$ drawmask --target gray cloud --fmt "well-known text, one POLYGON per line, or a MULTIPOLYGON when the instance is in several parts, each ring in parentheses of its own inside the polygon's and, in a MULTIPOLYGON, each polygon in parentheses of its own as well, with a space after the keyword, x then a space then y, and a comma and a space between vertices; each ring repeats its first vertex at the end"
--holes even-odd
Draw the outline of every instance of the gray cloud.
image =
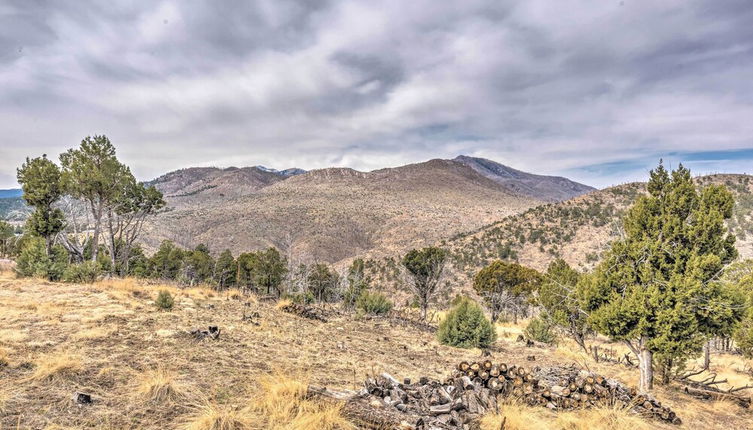
MULTIPOLYGON (((222 2, 173 0, 160 2, 10 1, 0 8, 0 187, 13 186, 14 169, 27 155, 58 154, 90 133, 106 133, 139 177, 147 179, 172 169, 194 165, 264 165, 313 168, 339 164, 365 170, 463 153, 487 157, 532 172, 564 174, 598 186, 641 178, 658 157, 681 160, 683 154, 753 148, 753 10, 746 0, 714 1, 493 1, 292 1, 222 2)), ((706 162, 693 158, 697 172, 739 169, 751 160, 715 158, 706 162)))

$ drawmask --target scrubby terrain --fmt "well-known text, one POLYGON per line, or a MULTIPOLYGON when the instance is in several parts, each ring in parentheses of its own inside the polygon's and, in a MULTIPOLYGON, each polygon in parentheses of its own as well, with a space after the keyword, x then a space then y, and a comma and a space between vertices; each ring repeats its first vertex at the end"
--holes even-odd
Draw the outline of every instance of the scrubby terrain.
POLYGON ((336 263, 362 255, 384 256, 403 252, 415 246, 425 246, 447 237, 474 229, 548 201, 558 201, 589 192, 592 188, 563 178, 535 175, 515 170, 489 160, 460 156, 454 160, 432 160, 425 162, 367 172, 343 168, 330 168, 292 174, 273 172, 257 167, 220 169, 214 168, 190 168, 166 174, 150 183, 164 193, 168 206, 167 210, 149 222, 143 238, 148 248, 155 249, 163 239, 172 240, 184 247, 191 248, 202 242, 211 243, 217 253, 226 248, 236 253, 274 246, 300 261, 336 263))
MULTIPOLYGON (((447 242, 453 250, 455 269, 462 273, 473 273, 492 260, 500 258, 512 258, 527 266, 541 270, 545 270, 549 262, 560 257, 575 267, 583 269, 593 267, 609 243, 621 234, 621 221, 626 211, 645 190, 645 183, 629 183, 586 194, 566 201, 537 206, 474 231, 458 235, 447 242)), ((701 186, 711 184, 722 184, 727 186, 735 197, 734 216, 728 223, 731 230, 737 237, 736 245, 742 258, 753 257, 753 219, 750 214, 753 207, 753 177, 746 175, 725 175, 699 176, 695 181, 701 186)))
MULTIPOLYGON (((0 276, 0 429, 105 428, 263 429, 350 428, 337 405, 305 398, 306 383, 338 389, 357 389, 368 376, 386 371, 399 378, 445 378, 459 360, 478 360, 481 350, 465 350, 439 345, 432 330, 426 330, 395 316, 382 318, 357 317, 334 307, 321 309, 327 322, 306 319, 281 311, 279 307, 233 290, 221 293, 199 288, 187 289, 142 283, 130 279, 102 281, 92 285, 60 284, 30 279, 17 279, 8 271, 0 276), (158 290, 169 290, 176 299, 173 311, 161 311, 153 304, 158 290), (222 330, 218 339, 197 340, 187 332, 216 325, 222 330), (79 391, 91 395, 94 403, 77 405, 72 396, 79 391), (224 427, 210 427, 223 419, 224 427)), ((503 404, 499 413, 484 417, 483 428, 497 430, 504 418, 507 429, 678 428, 648 421, 611 407, 561 413, 514 404, 503 404)), ((527 347, 516 341, 521 326, 497 325, 500 338, 491 348, 491 359, 528 366, 576 364, 635 385, 637 372, 621 365, 592 361, 566 342, 556 347, 527 347)), ((656 396, 679 413, 687 429, 751 428, 753 413, 732 403, 696 400, 670 386, 656 389, 656 396)), ((751 383, 750 364, 736 356, 714 354, 711 367, 735 386, 751 383)), ((601 347, 619 350, 619 346, 605 344, 601 347)))

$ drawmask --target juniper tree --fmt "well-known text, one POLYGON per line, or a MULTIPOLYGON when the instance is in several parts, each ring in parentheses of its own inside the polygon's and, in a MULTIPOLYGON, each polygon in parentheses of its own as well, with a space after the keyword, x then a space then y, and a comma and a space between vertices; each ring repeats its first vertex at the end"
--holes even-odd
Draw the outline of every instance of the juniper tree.
POLYGON ((280 297, 282 290, 281 286, 285 278, 287 271, 287 261, 276 248, 271 247, 266 250, 257 252, 257 257, 251 272, 253 283, 259 288, 265 288, 268 295, 273 293, 278 297, 280 297))
POLYGON ((63 181, 66 192, 75 198, 83 200, 87 205, 93 220, 93 231, 91 240, 93 245, 92 261, 96 261, 99 249, 99 240, 102 230, 102 221, 108 209, 114 206, 123 193, 124 182, 132 177, 129 169, 116 159, 115 148, 105 135, 84 138, 79 148, 71 149, 60 155, 61 164, 63 169, 63 181))
POLYGON ((136 180, 127 168, 122 168, 118 192, 114 193, 111 200, 106 208, 106 222, 107 242, 113 267, 119 268, 122 274, 128 273, 130 256, 134 246, 141 232, 147 217, 155 214, 166 205, 162 193, 152 186, 147 187, 136 180))
POLYGON ((215 263, 214 278, 218 289, 222 290, 234 285, 236 279, 237 271, 236 262, 230 250, 226 249, 219 255, 215 263))
POLYGON ((538 272, 516 263, 496 260, 478 272, 474 279, 473 287, 484 300, 491 312, 492 322, 496 322, 502 312, 508 309, 512 310, 515 321, 523 305, 534 289, 540 277, 538 272))
POLYGON ((414 249, 408 252, 403 258, 402 263, 412 278, 412 286, 421 308, 421 313, 422 319, 426 319, 429 302, 435 293, 439 285, 444 268, 447 254, 445 250, 435 247, 429 247, 418 250, 414 249))
POLYGON ((590 313, 589 322, 595 330, 625 343, 638 358, 640 371, 640 391, 650 391, 653 386, 653 367, 655 354, 666 360, 683 360, 692 354, 698 354, 706 340, 717 333, 728 329, 740 319, 742 306, 722 284, 716 281, 723 267, 737 257, 733 236, 726 229, 724 221, 731 217, 734 202, 731 194, 724 186, 710 185, 697 191, 688 169, 681 166, 670 174, 661 164, 649 174, 648 195, 639 197, 624 219, 624 238, 615 241, 592 275, 579 285, 579 293, 585 310, 590 313))
POLYGON ((46 242, 47 256, 51 254, 54 237, 64 228, 64 217, 61 210, 52 206, 63 196, 61 171, 58 166, 44 156, 31 159, 27 158, 25 163, 17 170, 17 180, 22 185, 23 198, 30 206, 34 207, 34 211, 27 220, 27 228, 30 233, 44 238, 46 242))

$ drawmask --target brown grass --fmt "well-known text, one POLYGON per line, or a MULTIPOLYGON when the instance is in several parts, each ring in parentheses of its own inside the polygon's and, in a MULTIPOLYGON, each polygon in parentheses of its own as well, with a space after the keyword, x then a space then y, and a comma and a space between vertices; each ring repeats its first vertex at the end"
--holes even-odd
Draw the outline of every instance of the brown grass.
POLYGON ((84 369, 83 363, 79 357, 66 353, 61 353, 57 354, 53 353, 42 357, 34 362, 35 368, 33 373, 30 377, 30 380, 37 381, 46 381, 61 379, 66 379, 74 376, 84 369))
POLYGON ((275 306, 276 309, 279 310, 293 303, 292 302, 290 299, 282 299, 278 301, 275 306))
POLYGON ((73 334, 71 337, 72 340, 96 340, 106 338, 114 332, 114 329, 109 327, 93 327, 84 329, 73 334))
POLYGON ((255 428, 251 419, 246 411, 237 409, 232 407, 219 405, 214 403, 207 403, 196 408, 195 412, 187 421, 183 427, 186 430, 249 430, 255 428))
POLYGON ((669 428, 654 422, 649 422, 639 417, 628 410, 606 406, 589 409, 569 411, 557 413, 538 407, 532 407, 516 402, 511 402, 500 405, 500 414, 491 414, 483 417, 481 424, 483 430, 499 430, 504 420, 504 430, 524 430, 539 429, 562 430, 648 430, 660 428, 669 428))
MULTIPOLYGON (((294 317, 265 302, 254 303, 250 296, 231 301, 224 292, 211 296, 198 292, 195 300, 176 287, 176 299, 182 304, 170 313, 159 312, 152 304, 154 285, 127 280, 125 287, 113 286, 126 292, 123 300, 113 298, 102 286, 40 283, 23 279, 0 278, 0 326, 7 337, 22 333, 26 340, 0 345, 9 351, 11 365, 0 369, 0 393, 5 393, 4 411, 0 415, 0 429, 44 428, 55 424, 73 428, 140 428, 144 429, 205 428, 273 429, 348 428, 338 404, 314 401, 303 396, 307 383, 338 389, 359 389, 365 377, 385 371, 397 377, 444 379, 459 360, 477 360, 481 351, 457 349, 438 344, 432 331, 421 331, 388 319, 355 319, 348 315, 334 315, 325 323, 294 317), (197 342, 179 333, 210 325, 220 325, 223 334, 218 340, 197 342), (71 407, 71 394, 82 389, 95 395, 95 406, 83 408, 71 407), (28 307, 59 310, 61 318, 48 319, 28 307), (258 326, 240 319, 248 311, 260 313, 258 326), (103 338, 97 328, 115 330, 103 338), (308 369, 305 377, 298 376, 299 369, 308 369), (157 362, 169 367, 160 373, 157 362), (140 289, 150 294, 129 293, 140 289)), ((749 428, 753 413, 726 402, 704 402, 681 393, 674 387, 658 387, 655 394, 661 402, 673 408, 686 424, 679 428, 713 430, 749 428)), ((491 350, 491 360, 527 366, 567 365, 575 361, 562 352, 569 345, 524 347, 513 339, 501 338, 491 350), (525 360, 535 354, 535 364, 525 360)), ((610 416, 591 418, 596 412, 578 411, 556 414, 544 408, 519 409, 521 422, 543 423, 541 428, 568 429, 572 421, 609 420, 610 416)), ((591 360, 584 363, 602 375, 629 380, 638 371, 607 363, 595 363, 591 360)), ((744 363, 731 356, 718 360, 715 353, 711 364, 735 371, 744 368, 744 363)), ((508 406, 503 412, 514 422, 515 407, 508 406)), ((668 430, 652 421, 646 424, 668 430)), ((499 327, 511 331, 518 327, 499 327)))
POLYGON ((137 377, 137 385, 136 392, 139 397, 145 401, 153 403, 176 403, 184 399, 186 394, 184 385, 177 378, 175 373, 160 367, 144 372, 137 377))
POLYGON ((291 377, 279 373, 272 376, 265 376, 260 379, 260 389, 262 394, 252 402, 252 409, 264 417, 266 428, 280 430, 303 430, 310 429, 333 430, 350 429, 354 428, 341 416, 341 405, 317 400, 311 400, 306 398, 308 384, 299 379, 291 377))
POLYGON ((0 368, 11 365, 10 364, 10 355, 7 349, 3 348, 0 347, 0 368))

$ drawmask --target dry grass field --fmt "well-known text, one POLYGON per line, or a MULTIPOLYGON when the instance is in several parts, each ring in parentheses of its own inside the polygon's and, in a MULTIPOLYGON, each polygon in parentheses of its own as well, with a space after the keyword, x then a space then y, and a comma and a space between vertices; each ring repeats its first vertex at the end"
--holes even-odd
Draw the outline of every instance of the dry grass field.
MULTIPOLYGON (((17 279, 9 272, 0 273, 0 429, 67 429, 90 428, 115 429, 344 429, 353 427, 341 417, 339 405, 306 399, 306 384, 348 389, 356 388, 370 374, 386 371, 400 378, 425 376, 444 378, 458 361, 479 358, 480 350, 463 350, 439 345, 431 332, 417 330, 390 318, 360 318, 333 310, 328 322, 317 322, 288 314, 236 291, 218 293, 201 288, 187 289, 141 283, 131 279, 103 281, 93 285, 55 284, 40 280, 17 279), (195 341, 186 331, 217 324, 222 330, 218 340, 195 341), (173 311, 160 311, 153 303, 159 289, 169 289, 176 298, 173 311), (92 394, 93 404, 77 405, 72 398, 77 391, 92 394)), ((483 429, 498 430, 503 418, 507 429, 671 429, 676 427, 643 420, 624 411, 606 408, 559 413, 509 402, 496 414, 484 417, 483 429)), ((514 341, 522 326, 499 325, 500 339, 492 350, 492 360, 531 365, 525 357, 535 355, 537 365, 578 363, 598 372, 634 383, 634 371, 614 364, 595 363, 566 343, 551 348, 526 348, 514 341)), ((730 403, 701 401, 686 396, 672 387, 658 387, 656 395, 683 418, 683 429, 753 429, 753 412, 730 403)), ((737 356, 714 357, 714 368, 737 385, 751 380, 744 372, 746 364, 737 356)))

